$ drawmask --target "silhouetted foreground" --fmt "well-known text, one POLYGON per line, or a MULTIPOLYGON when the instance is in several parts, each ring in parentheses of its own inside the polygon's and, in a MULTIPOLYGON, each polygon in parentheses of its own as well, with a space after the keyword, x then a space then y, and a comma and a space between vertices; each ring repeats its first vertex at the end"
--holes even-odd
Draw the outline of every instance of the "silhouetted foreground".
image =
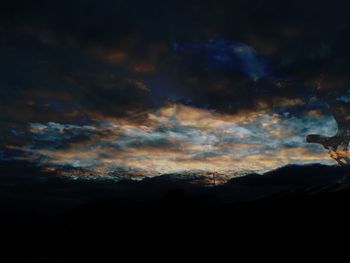
POLYGON ((350 127, 349 112, 350 106, 348 101, 341 101, 341 94, 337 94, 337 92, 331 91, 325 91, 319 86, 321 85, 319 82, 318 92, 319 97, 326 102, 336 122, 337 126, 337 134, 331 137, 320 135, 311 134, 307 136, 306 141, 310 143, 316 143, 321 144, 324 148, 328 150, 330 157, 334 159, 339 165, 344 166, 350 166, 350 154, 349 150, 350 132, 350 127))
POLYGON ((159 251, 168 252, 168 258, 172 258, 180 252, 205 253, 221 253, 223 242, 234 252, 237 244, 244 244, 248 245, 265 243, 275 230, 282 237, 290 237, 299 232, 324 234, 330 226, 331 231, 346 231, 349 225, 350 191, 350 181, 347 169, 317 165, 302 167, 287 167, 262 175, 254 175, 233 179, 226 184, 215 188, 195 184, 190 180, 172 180, 170 176, 145 180, 141 182, 120 182, 111 187, 111 183, 68 181, 58 178, 35 184, 24 180, 6 188, 2 183, 1 230, 1 239, 4 243, 2 256, 29 262, 65 262, 69 259, 82 260, 92 259, 99 260, 112 257, 121 259, 125 255, 130 260, 148 252, 153 258, 159 251), (194 245, 202 247, 199 251, 194 249, 194 245), (12 190, 13 201, 9 198, 12 190), (79 194, 82 201, 78 202, 79 194))

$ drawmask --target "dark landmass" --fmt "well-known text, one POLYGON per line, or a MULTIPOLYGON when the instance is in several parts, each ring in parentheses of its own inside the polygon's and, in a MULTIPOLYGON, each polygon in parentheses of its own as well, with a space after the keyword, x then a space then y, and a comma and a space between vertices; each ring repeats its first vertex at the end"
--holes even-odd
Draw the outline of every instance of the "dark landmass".
MULTIPOLYGON (((135 250, 165 247, 169 251, 173 251, 169 242, 178 244, 178 249, 190 250, 193 244, 209 245, 220 234, 229 238, 228 244, 242 242, 242 237, 249 239, 250 233, 263 233, 268 236, 272 230, 277 228, 282 234, 293 233, 293 229, 302 226, 316 232, 320 223, 334 228, 347 226, 349 217, 347 212, 350 206, 350 177, 347 168, 320 165, 298 166, 288 166, 262 175, 254 174, 232 179, 224 185, 214 187, 200 184, 201 176, 187 177, 179 175, 168 175, 137 181, 106 181, 72 180, 52 174, 45 174, 24 162, 8 163, 0 165, 1 235, 1 240, 7 245, 5 251, 13 258, 33 259, 34 262, 66 262, 67 258, 93 258, 100 259, 108 256, 121 257, 129 247, 135 250)), ((132 258, 136 255, 126 255, 132 258)))

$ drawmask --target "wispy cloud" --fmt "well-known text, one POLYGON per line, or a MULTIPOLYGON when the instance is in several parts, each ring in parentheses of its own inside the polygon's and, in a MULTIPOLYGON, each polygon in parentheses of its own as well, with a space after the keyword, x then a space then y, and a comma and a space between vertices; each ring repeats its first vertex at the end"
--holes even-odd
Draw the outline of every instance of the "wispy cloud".
POLYGON ((28 156, 46 166, 84 168, 101 175, 110 173, 117 169, 132 169, 142 171, 146 175, 155 175, 160 173, 179 172, 196 170, 207 171, 216 171, 229 175, 240 174, 253 171, 262 172, 289 164, 303 164, 316 162, 323 163, 333 163, 319 146, 306 144, 304 138, 307 133, 314 132, 320 132, 324 134, 332 134, 337 130, 334 120, 329 116, 316 116, 312 114, 305 114, 300 117, 292 117, 287 114, 278 114, 266 111, 232 115, 218 113, 213 111, 186 106, 172 104, 148 114, 142 122, 125 119, 103 119, 103 117, 94 120, 93 124, 84 126, 55 123, 29 123, 28 131, 33 140, 32 144, 25 145, 19 148, 28 156))

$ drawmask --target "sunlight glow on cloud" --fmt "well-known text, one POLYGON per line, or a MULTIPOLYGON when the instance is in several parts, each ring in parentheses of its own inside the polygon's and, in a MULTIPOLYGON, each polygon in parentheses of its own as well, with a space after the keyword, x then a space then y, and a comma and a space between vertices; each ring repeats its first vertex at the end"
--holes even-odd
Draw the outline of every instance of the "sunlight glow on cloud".
POLYGON ((283 114, 272 113, 267 111, 238 113, 233 115, 181 105, 172 104, 153 112, 148 113, 142 122, 128 119, 105 119, 101 117, 95 119, 93 124, 83 126, 50 122, 46 123, 29 123, 28 131, 32 138, 33 143, 16 148, 25 152, 26 156, 46 166, 88 169, 92 174, 105 175, 110 174, 119 169, 134 171, 145 176, 190 171, 217 172, 229 176, 239 175, 250 172, 263 172, 289 164, 298 164, 317 163, 334 164, 320 146, 305 144, 305 135, 309 133, 318 132, 331 135, 335 133, 336 127, 334 120, 329 116, 320 116, 313 114, 307 114, 298 118, 283 114))

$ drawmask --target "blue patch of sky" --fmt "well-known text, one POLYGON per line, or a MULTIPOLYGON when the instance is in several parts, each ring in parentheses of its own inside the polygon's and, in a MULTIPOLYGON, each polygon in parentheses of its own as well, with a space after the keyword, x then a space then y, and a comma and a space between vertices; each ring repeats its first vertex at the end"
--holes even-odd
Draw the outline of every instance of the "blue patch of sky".
POLYGON ((174 52, 187 53, 200 56, 204 58, 208 69, 228 69, 240 72, 246 75, 255 81, 270 76, 272 71, 268 59, 253 48, 241 42, 219 39, 205 42, 191 43, 185 44, 173 43, 174 52))

